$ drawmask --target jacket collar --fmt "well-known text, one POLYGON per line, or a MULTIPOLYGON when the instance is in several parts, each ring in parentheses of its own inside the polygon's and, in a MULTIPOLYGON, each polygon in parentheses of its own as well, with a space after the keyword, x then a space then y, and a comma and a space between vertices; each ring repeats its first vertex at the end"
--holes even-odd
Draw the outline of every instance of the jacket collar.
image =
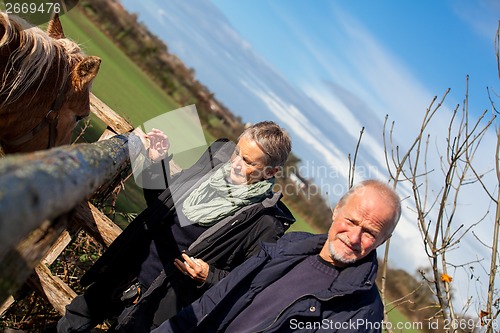
MULTIPOLYGON (((378 266, 376 251, 374 250, 365 257, 357 262, 340 270, 339 276, 333 281, 329 291, 324 295, 317 294, 321 297, 330 297, 331 293, 338 294, 347 294, 356 291, 369 290, 374 287, 378 266)), ((308 233, 298 232, 285 234, 274 246, 266 244, 265 251, 272 257, 277 257, 282 256, 284 260, 288 260, 294 263, 301 261, 307 256, 319 254, 323 246, 327 239, 327 234, 313 235, 308 233)))
POLYGON ((281 200, 283 196, 281 192, 274 192, 273 196, 265 199, 262 203, 265 208, 270 208, 274 209, 274 216, 278 219, 283 223, 286 224, 286 229, 292 224, 296 221, 291 212, 281 200))

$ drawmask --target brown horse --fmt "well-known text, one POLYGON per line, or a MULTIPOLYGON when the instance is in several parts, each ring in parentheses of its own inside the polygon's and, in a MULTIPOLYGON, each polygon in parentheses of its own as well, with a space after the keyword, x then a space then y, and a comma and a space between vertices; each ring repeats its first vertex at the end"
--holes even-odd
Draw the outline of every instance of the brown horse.
POLYGON ((23 19, 0 12, 0 143, 5 153, 27 152, 70 143, 72 131, 79 120, 88 116, 90 111, 89 96, 92 81, 98 72, 101 60, 94 56, 85 56, 77 44, 65 38, 59 18, 55 16, 50 20, 47 33, 36 27, 32 27, 23 19))

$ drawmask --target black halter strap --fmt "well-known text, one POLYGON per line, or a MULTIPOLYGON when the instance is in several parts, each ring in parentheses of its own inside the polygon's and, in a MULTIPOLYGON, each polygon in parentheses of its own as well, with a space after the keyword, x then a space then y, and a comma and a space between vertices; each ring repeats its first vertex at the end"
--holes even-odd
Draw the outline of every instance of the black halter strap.
POLYGON ((12 140, 7 141, 3 140, 3 142, 11 146, 18 146, 34 138, 44 127, 49 126, 49 132, 47 149, 54 147, 57 134, 57 128, 59 113, 65 99, 67 91, 68 83, 65 83, 64 87, 59 93, 50 110, 46 114, 40 123, 28 132, 12 140))

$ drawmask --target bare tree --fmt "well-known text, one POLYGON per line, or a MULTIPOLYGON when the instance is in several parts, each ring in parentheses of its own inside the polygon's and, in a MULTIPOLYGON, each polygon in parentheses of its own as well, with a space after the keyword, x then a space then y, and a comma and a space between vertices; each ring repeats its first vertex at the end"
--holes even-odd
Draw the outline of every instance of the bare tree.
MULTIPOLYGON (((437 309, 433 317, 451 323, 460 323, 460 317, 454 304, 452 285, 452 275, 449 271, 475 264, 479 264, 479 260, 459 265, 455 265, 448 260, 447 254, 452 250, 458 249, 461 241, 467 234, 474 234, 473 230, 489 216, 489 211, 472 223, 465 225, 456 219, 460 196, 468 186, 479 185, 489 197, 495 210, 492 245, 487 245, 482 239, 477 239, 478 243, 488 247, 491 251, 490 267, 487 271, 489 277, 486 308, 478 314, 481 325, 486 327, 486 332, 492 332, 494 322, 500 313, 500 298, 495 298, 495 278, 498 266, 498 244, 500 227, 500 130, 497 126, 497 137, 495 157, 496 184, 493 184, 496 197, 489 188, 492 184, 486 184, 484 179, 489 170, 478 171, 474 164, 474 159, 484 137, 494 122, 498 113, 490 95, 492 111, 489 117, 487 109, 475 120, 469 116, 468 76, 463 106, 457 105, 451 113, 445 140, 444 152, 439 152, 440 146, 437 146, 439 157, 439 165, 430 168, 429 152, 431 139, 430 126, 438 111, 443 108, 443 104, 450 91, 449 88, 436 105, 437 97, 434 97, 426 111, 418 132, 408 148, 404 152, 394 139, 395 122, 389 123, 389 116, 385 118, 383 136, 386 167, 389 173, 389 181, 395 190, 400 183, 410 184, 412 195, 404 200, 411 201, 411 207, 414 211, 425 251, 430 263, 430 269, 421 271, 423 280, 436 297, 436 304, 432 307, 437 309), (434 190, 430 183, 438 183, 438 191, 434 190)), ((406 302, 405 298, 410 297, 417 289, 406 296, 391 303, 387 303, 386 290, 386 280, 390 243, 390 239, 386 242, 382 269, 381 286, 380 290, 385 308, 384 321, 389 322, 387 314, 397 306, 406 302)), ((349 155, 349 169, 348 186, 352 187, 355 174, 356 160, 364 128, 362 128, 357 144, 353 161, 349 155)), ((500 20, 495 41, 499 79, 500 77, 500 20)), ((475 325, 468 324, 464 327, 460 325, 450 325, 446 331, 475 331, 475 325)), ((471 298, 461 310, 464 314, 471 305, 471 298)), ((390 327, 386 327, 387 332, 391 333, 390 327)), ((421 288, 423 283, 416 288, 421 288)))
MULTIPOLYGON (((495 119, 495 114, 488 120, 486 110, 475 122, 469 117, 467 92, 463 107, 458 106, 453 110, 448 126, 444 150, 439 157, 439 165, 431 168, 429 156, 431 137, 429 133, 429 125, 442 105, 450 90, 448 90, 439 103, 435 105, 437 98, 433 99, 425 114, 418 133, 407 151, 403 153, 393 139, 394 121, 388 131, 387 118, 384 127, 384 144, 386 155, 386 162, 391 181, 396 188, 400 182, 409 183, 412 192, 411 205, 414 210, 425 250, 431 264, 431 277, 424 277, 430 283, 437 300, 438 308, 435 316, 455 323, 459 318, 455 311, 451 283, 453 274, 447 271, 451 268, 456 269, 448 260, 447 255, 450 250, 456 249, 463 237, 482 221, 484 217, 467 226, 456 220, 459 197, 464 187, 479 183, 485 188, 482 182, 485 174, 477 172, 473 167, 474 158, 485 134, 495 119), (431 182, 438 182, 438 191, 432 191, 431 182), (389 130, 389 138, 385 137, 389 130)), ((385 249, 387 256, 389 243, 385 249)), ((386 290, 383 284, 381 292, 386 290)), ((495 271, 491 270, 493 278, 495 271)))
MULTIPOLYGON (((493 332, 493 322, 498 316, 500 311, 500 307, 498 304, 499 300, 494 301, 495 282, 495 278, 498 266, 497 262, 498 252, 498 244, 500 224, 500 208, 499 204, 500 200, 500 160, 499 162, 500 154, 500 127, 497 126, 497 137, 496 152, 495 156, 496 160, 496 168, 497 182, 499 185, 497 188, 497 195, 496 200, 488 191, 486 186, 484 186, 485 190, 496 205, 496 210, 495 221, 491 251, 492 254, 490 264, 490 277, 488 287, 488 293, 486 309, 481 315, 481 319, 487 326, 487 332, 493 332), (494 303, 496 303, 497 310, 494 314, 493 309, 494 303)), ((495 44, 498 74, 500 79, 500 31, 500 21, 499 21, 495 39, 495 44)), ((490 100, 494 114, 499 114, 495 107, 493 100, 490 94, 490 100)))

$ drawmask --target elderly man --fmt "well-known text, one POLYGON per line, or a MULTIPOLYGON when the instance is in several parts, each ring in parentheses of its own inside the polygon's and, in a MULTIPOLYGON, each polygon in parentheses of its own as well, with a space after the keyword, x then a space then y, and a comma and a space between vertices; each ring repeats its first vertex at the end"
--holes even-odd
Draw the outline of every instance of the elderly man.
POLYGON ((259 255, 250 259, 233 271, 222 281, 204 294, 201 298, 156 329, 152 333, 183 332, 224 332, 228 333, 265 332, 316 332, 380 332, 383 315, 383 306, 375 282, 377 267, 376 249, 390 237, 399 219, 401 210, 399 197, 390 187, 378 181, 368 180, 351 189, 338 203, 332 215, 332 223, 328 235, 313 235, 305 233, 288 233, 275 244, 266 244, 259 255))
MULTIPOLYGON (((281 200, 281 194, 273 192, 274 176, 286 160, 291 149, 290 137, 274 122, 261 122, 250 127, 242 133, 236 146, 227 140, 219 140, 212 144, 196 164, 170 180, 168 188, 158 196, 147 194, 148 208, 132 222, 81 280, 83 285, 90 285, 83 295, 78 297, 67 307, 65 316, 58 322, 58 332, 86 332, 105 319, 119 315, 118 325, 111 330, 122 332, 148 332, 202 295, 207 289, 260 250, 260 241, 275 242, 295 220, 281 200)), ((160 131, 155 130, 147 134, 151 144, 150 158, 158 159, 164 158, 169 145, 167 137, 160 131)))

